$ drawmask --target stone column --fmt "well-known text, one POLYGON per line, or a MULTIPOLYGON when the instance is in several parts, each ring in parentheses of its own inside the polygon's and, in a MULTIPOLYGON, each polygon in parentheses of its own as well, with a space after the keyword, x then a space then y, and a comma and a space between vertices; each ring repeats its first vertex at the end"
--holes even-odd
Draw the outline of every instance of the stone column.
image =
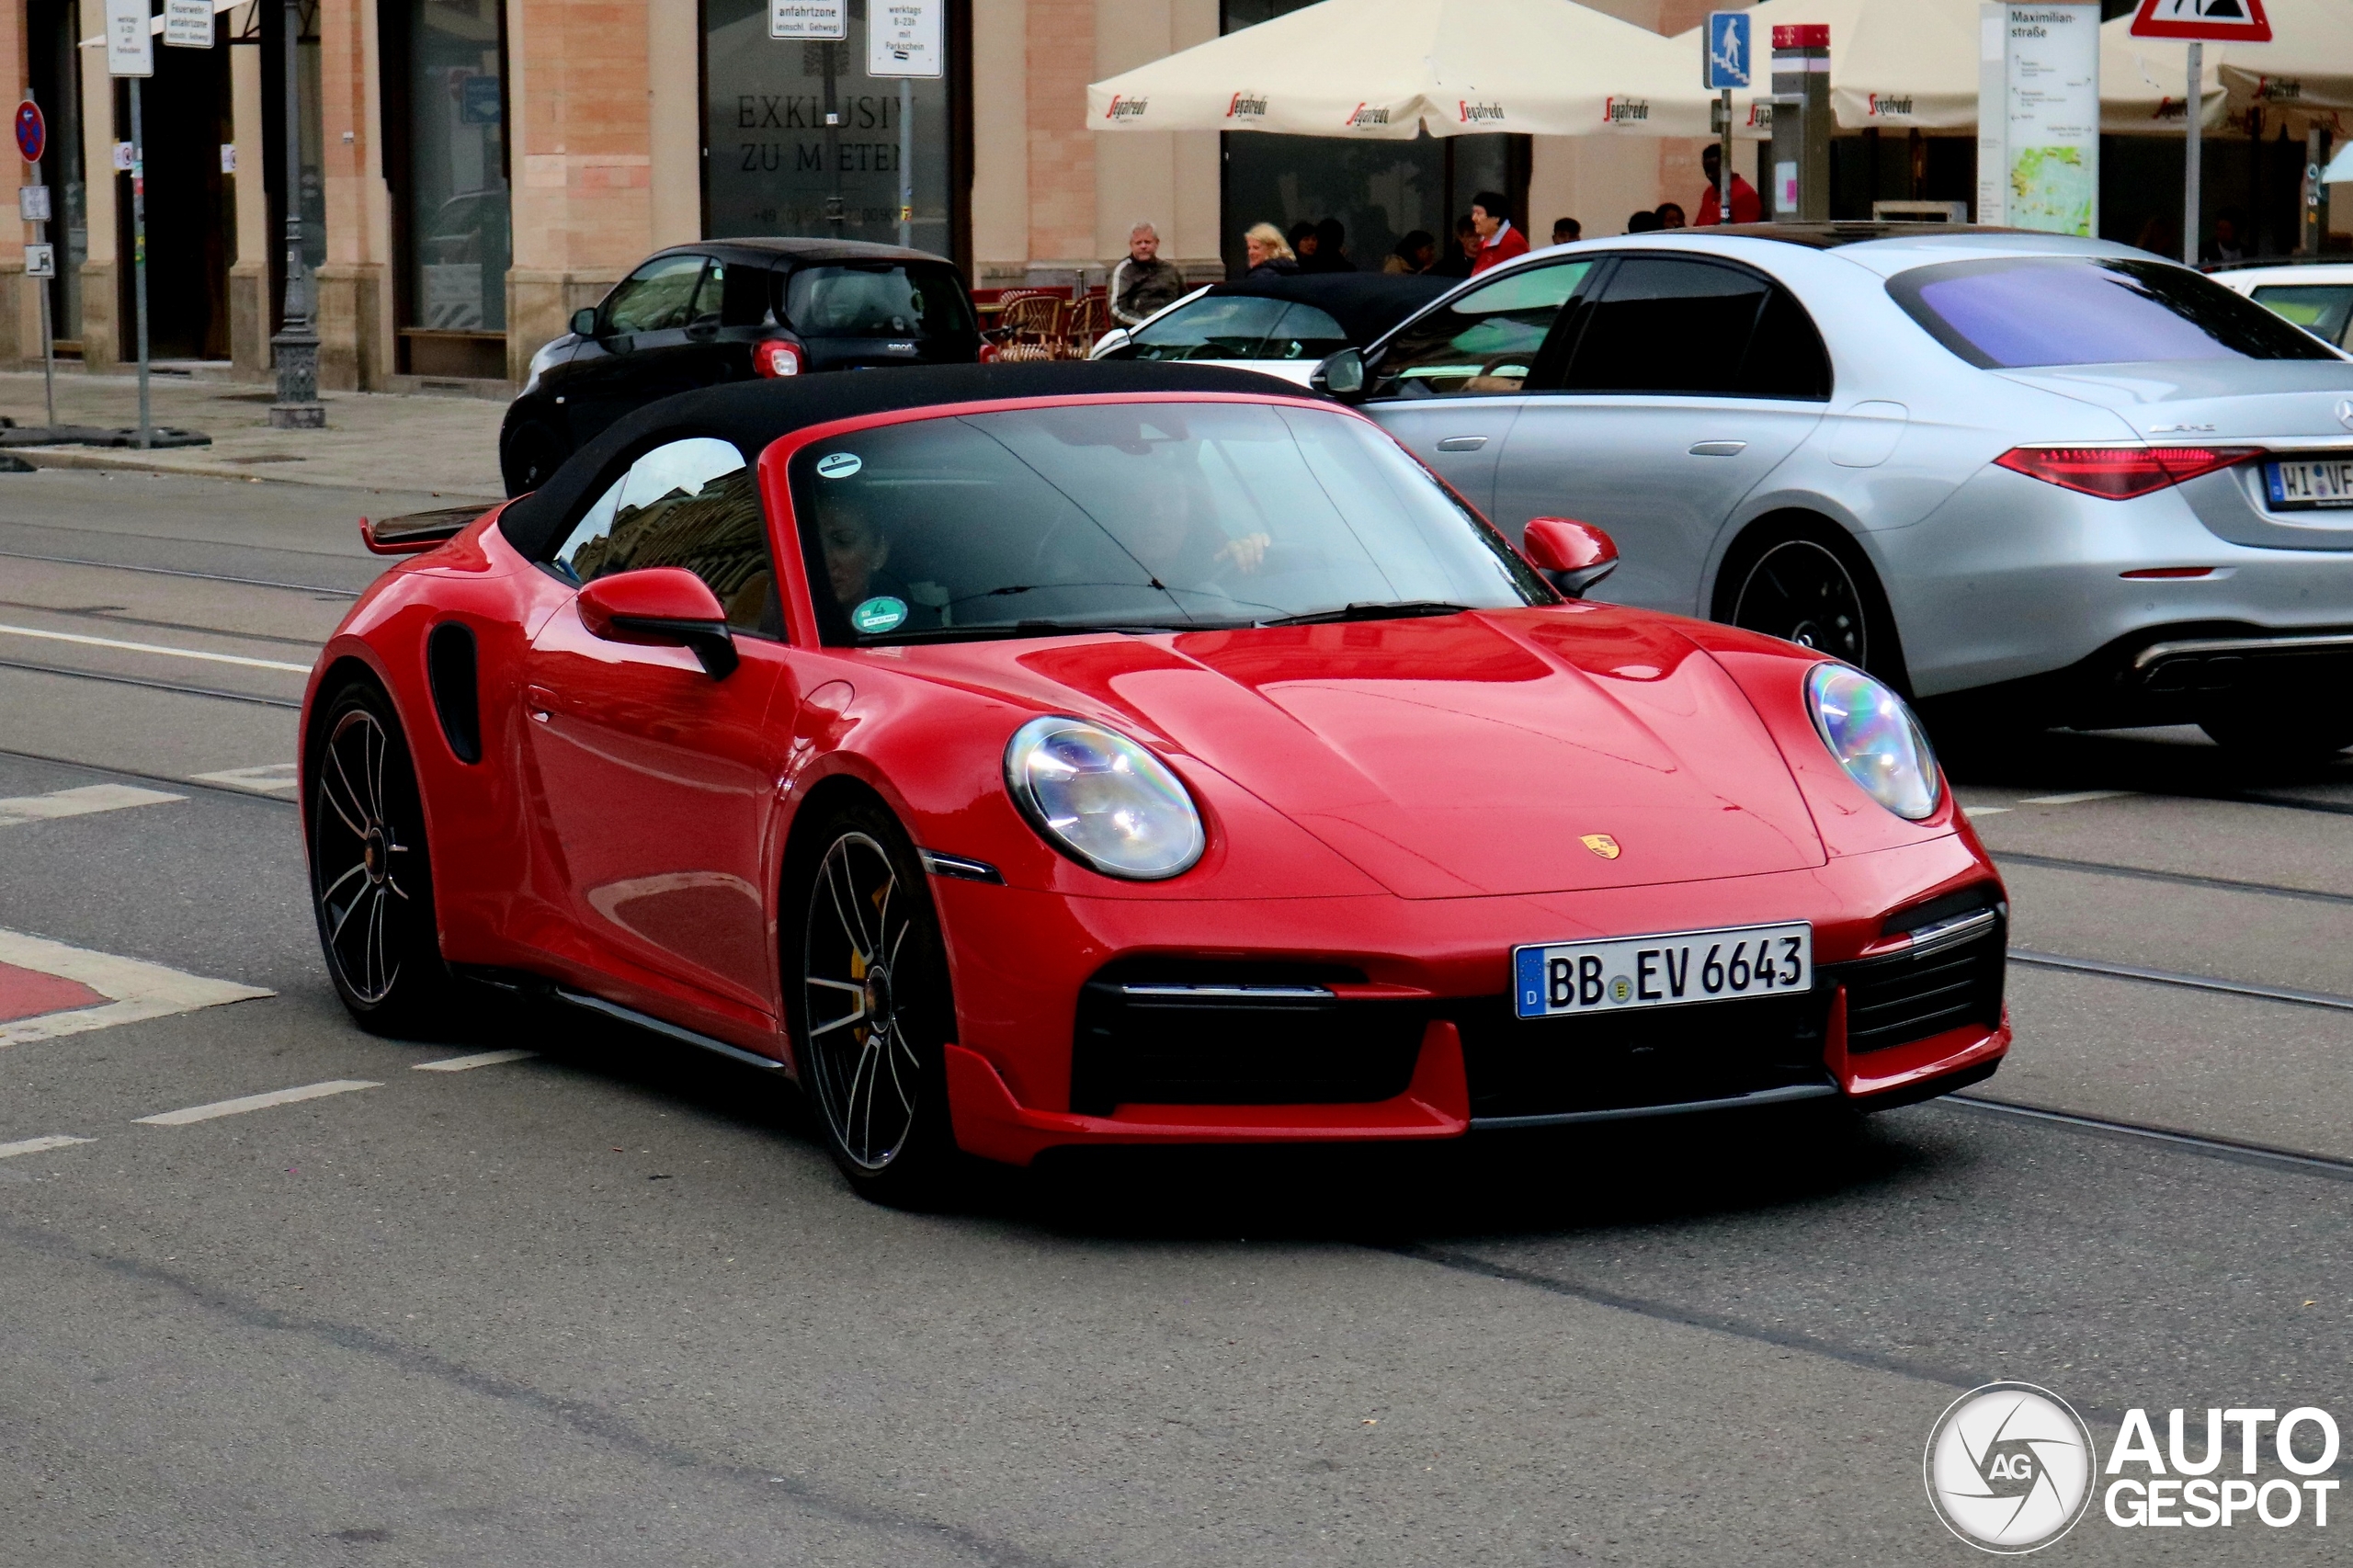
MULTIPOLYGON (((276 308, 270 295, 270 253, 283 242, 268 222, 265 173, 267 151, 264 127, 263 50, 256 43, 232 42, 229 46, 232 86, 232 131, 237 165, 233 177, 235 259, 228 278, 233 374, 240 381, 267 381, 271 373, 270 338, 276 308)), ((229 14, 228 36, 233 40, 257 33, 255 13, 262 0, 250 0, 229 14)), ((276 28, 278 17, 260 17, 261 25, 276 28)))
MULTIPOLYGON (((509 100, 514 166, 514 262, 508 279, 509 377, 520 381, 537 347, 565 331, 573 310, 594 303, 654 245, 649 49, 654 23, 647 0, 508 0, 509 100)), ((664 37, 676 37, 675 17, 665 17, 664 37)), ((665 195, 665 221, 676 221, 665 195)))
MULTIPOLYGON (((1111 265, 1126 251, 1131 225, 1150 221, 1161 236, 1161 256, 1183 267, 1188 278, 1205 281, 1223 278, 1219 231, 1222 199, 1221 139, 1216 131, 1102 134, 1089 130, 1095 176, 1095 257, 1111 265)), ((1102 80, 1218 37, 1219 7, 1215 0, 1095 0, 1096 35, 1092 79, 1102 80)))
MULTIPOLYGON (((77 49, 81 71, 87 235, 83 278, 82 345, 85 369, 112 370, 121 363, 117 262, 118 199, 126 197, 123 177, 114 170, 115 125, 113 80, 108 74, 103 48, 77 49)), ((103 0, 80 0, 76 39, 103 35, 103 0)))
MULTIPOLYGON (((0 218, 0 363, 40 360, 41 346, 37 284, 24 278, 24 246, 32 233, 31 226, 0 218)), ((0 6, 0 57, 19 85, 28 81, 27 19, 23 5, 0 6)), ((6 149, 17 170, 17 187, 37 182, 38 171, 17 157, 12 145, 6 149)), ((6 199, 15 202, 13 188, 6 193, 6 199)))
POLYGON ((651 161, 649 249, 686 243, 703 237, 701 130, 704 107, 700 95, 701 20, 696 0, 647 0, 651 161))
POLYGON ((1029 210, 1026 0, 972 0, 972 107, 974 167, 971 200, 974 287, 995 289, 1025 282, 1029 254, 1029 210))
POLYGON ((390 199, 382 174, 380 134, 381 105, 375 0, 321 0, 321 105, 327 261, 315 275, 315 324, 321 341, 318 385, 324 390, 381 390, 387 383, 394 365, 390 278, 390 199))
POLYGON ((1103 262, 1097 250, 1097 162, 1092 134, 1086 126, 1086 87, 1096 67, 1096 0, 1029 0, 1027 11, 1029 267, 1035 282, 1063 285, 1103 262))

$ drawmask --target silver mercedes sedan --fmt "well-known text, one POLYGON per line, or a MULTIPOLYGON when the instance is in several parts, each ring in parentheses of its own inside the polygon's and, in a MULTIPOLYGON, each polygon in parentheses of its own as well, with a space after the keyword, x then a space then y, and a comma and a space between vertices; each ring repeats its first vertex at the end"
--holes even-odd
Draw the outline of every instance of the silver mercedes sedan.
POLYGON ((2222 744, 2277 756, 2326 755, 2353 738, 2353 358, 2196 272, 2121 245, 2018 232, 1885 224, 1785 224, 1694 230, 1553 247, 1473 278, 1373 344, 1355 401, 1515 538, 1533 517, 1574 516, 1611 533, 1624 562, 1595 597, 1718 619, 1818 647, 1883 676, 1955 724, 2120 726, 2195 722, 2222 744))

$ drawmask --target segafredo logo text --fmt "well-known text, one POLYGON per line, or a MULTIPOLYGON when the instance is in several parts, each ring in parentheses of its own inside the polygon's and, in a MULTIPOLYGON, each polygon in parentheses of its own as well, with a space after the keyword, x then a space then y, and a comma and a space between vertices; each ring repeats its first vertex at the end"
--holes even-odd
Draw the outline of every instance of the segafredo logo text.
POLYGON ((1911 116, 1915 111, 1915 100, 1911 95, 1895 96, 1872 93, 1869 95, 1867 113, 1871 117, 1911 116))
POLYGON ((1268 101, 1266 96, 1246 91, 1233 94, 1225 117, 1229 119, 1252 119, 1262 118, 1267 113, 1268 101))
POLYGON ((2341 1484, 2336 1479, 2319 1479, 2337 1462, 2341 1445, 2338 1426, 2329 1412, 2308 1406, 2285 1411, 2253 1407, 2208 1408, 2204 1413, 2202 1443, 2192 1458, 2189 1413, 2178 1408, 2166 1413, 2166 1439, 2162 1452, 2147 1411, 2127 1410, 2105 1470, 2103 1499, 2108 1520, 2120 1528, 2220 1528, 2256 1521, 2277 1529, 2297 1525, 2327 1528, 2331 1495, 2341 1484))
POLYGON ((1461 123, 1501 122, 1506 119, 1505 108, 1498 103, 1472 103, 1466 100, 1458 100, 1461 123))
POLYGON ((1115 95, 1110 101, 1106 116, 1106 119, 1116 120, 1142 117, 1147 111, 1148 98, 1131 97, 1115 95))
POLYGON ((1651 107, 1644 99, 1610 97, 1604 99, 1603 122, 1614 124, 1648 120, 1651 107))
POLYGON ((1344 122, 1347 127, 1356 128, 1373 126, 1386 126, 1390 121, 1390 111, 1385 108, 1372 108, 1360 103, 1344 122))

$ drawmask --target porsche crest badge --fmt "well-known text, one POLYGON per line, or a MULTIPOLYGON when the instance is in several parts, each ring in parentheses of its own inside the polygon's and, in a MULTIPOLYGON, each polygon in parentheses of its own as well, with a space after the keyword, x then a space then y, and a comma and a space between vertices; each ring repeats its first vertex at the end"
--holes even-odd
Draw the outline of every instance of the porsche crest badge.
POLYGON ((1620 846, 1611 835, 1605 834, 1590 834, 1582 835, 1581 841, 1587 849, 1604 859, 1614 860, 1622 853, 1620 846))

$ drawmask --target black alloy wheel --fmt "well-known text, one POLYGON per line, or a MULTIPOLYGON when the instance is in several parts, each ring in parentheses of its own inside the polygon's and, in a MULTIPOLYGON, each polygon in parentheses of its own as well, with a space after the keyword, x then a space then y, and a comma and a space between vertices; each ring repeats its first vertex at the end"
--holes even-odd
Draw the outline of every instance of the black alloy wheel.
POLYGON ((409 753, 387 701, 372 685, 355 681, 335 693, 315 737, 310 768, 309 855, 314 912, 330 976, 342 1001, 358 1022, 373 1032, 405 1033, 442 1022, 452 982, 439 952, 421 801, 409 753))
POLYGON ((1736 626, 1779 638, 1834 656, 1859 668, 1871 669, 1870 609, 1852 572, 1837 553, 1818 540, 1796 537, 1771 544, 1747 568, 1733 600, 1730 619, 1736 626))
POLYGON ((858 801, 830 812, 803 841, 789 910, 801 917, 797 943, 788 948, 787 974, 799 976, 789 1002, 790 1022, 804 1088, 816 1110, 829 1150, 856 1191, 879 1201, 909 1206, 933 1201, 956 1156, 946 1101, 942 1051, 953 1015, 938 926, 920 866, 894 820, 877 804, 858 801))
POLYGON ((508 496, 520 495, 540 488, 568 454, 567 445, 547 424, 530 419, 517 426, 503 444, 501 455, 502 476, 508 496))

